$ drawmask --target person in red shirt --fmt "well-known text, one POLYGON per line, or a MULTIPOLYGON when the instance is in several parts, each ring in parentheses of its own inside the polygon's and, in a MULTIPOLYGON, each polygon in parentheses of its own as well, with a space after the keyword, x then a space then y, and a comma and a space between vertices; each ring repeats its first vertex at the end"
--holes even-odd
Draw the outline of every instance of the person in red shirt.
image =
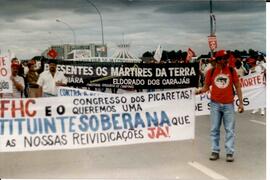
POLYGON ((205 80, 203 88, 197 90, 196 95, 210 90, 211 97, 210 106, 211 130, 210 137, 211 135, 212 152, 209 160, 215 160, 219 159, 220 145, 219 146, 220 136, 220 128, 222 121, 225 129, 225 139, 226 161, 229 162, 233 162, 234 158, 233 156, 235 151, 234 147, 235 137, 235 128, 234 105, 234 92, 233 88, 235 88, 239 101, 238 112, 242 113, 244 111, 243 104, 242 92, 237 73, 233 68, 228 66, 228 53, 224 50, 220 50, 215 53, 216 66, 212 68, 207 71, 205 80))

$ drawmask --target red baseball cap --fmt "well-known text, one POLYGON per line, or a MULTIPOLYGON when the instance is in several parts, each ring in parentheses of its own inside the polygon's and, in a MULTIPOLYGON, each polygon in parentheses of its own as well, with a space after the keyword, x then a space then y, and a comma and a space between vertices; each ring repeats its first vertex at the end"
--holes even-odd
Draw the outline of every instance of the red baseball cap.
POLYGON ((12 61, 11 68, 19 68, 20 66, 19 62, 15 61, 13 63, 12 61))
POLYGON ((223 57, 229 54, 225 51, 227 50, 220 50, 215 53, 215 58, 223 57))

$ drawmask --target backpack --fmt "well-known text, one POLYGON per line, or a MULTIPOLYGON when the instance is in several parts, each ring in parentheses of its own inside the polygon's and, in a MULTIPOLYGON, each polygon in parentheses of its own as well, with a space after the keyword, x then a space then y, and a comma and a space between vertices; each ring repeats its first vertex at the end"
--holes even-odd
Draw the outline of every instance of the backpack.
MULTIPOLYGON (((233 77, 234 69, 234 68, 230 66, 229 69, 232 77, 233 77)), ((215 70, 215 68, 214 66, 211 70, 210 79, 212 79, 213 74, 215 70)), ((236 95, 234 87, 234 84, 232 87, 233 95, 235 96, 236 95)))

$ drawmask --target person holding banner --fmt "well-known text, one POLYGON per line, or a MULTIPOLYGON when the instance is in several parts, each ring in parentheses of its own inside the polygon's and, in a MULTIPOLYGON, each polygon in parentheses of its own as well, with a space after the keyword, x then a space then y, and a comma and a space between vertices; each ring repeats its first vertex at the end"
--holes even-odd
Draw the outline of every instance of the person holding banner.
POLYGON ((243 105, 243 101, 242 92, 238 76, 236 71, 232 68, 228 66, 228 60, 229 56, 225 50, 219 50, 215 55, 216 66, 212 68, 207 71, 205 80, 204 85, 201 89, 197 89, 196 94, 204 93, 210 90, 211 97, 210 106, 211 131, 210 136, 211 136, 212 152, 209 160, 215 160, 219 159, 220 145, 219 143, 220 139, 220 128, 222 121, 224 126, 226 135, 225 137, 226 162, 233 162, 235 157, 233 157, 235 150, 234 146, 235 140, 235 128, 234 105, 234 92, 233 87, 235 87, 236 91, 239 101, 238 112, 241 113, 244 111, 243 105))
MULTIPOLYGON (((255 73, 262 73, 264 77, 264 83, 266 79, 266 65, 264 57, 261 55, 259 56, 258 57, 258 58, 256 62, 256 65, 255 66, 251 68, 250 74, 255 73)), ((261 108, 257 109, 258 108, 254 109, 251 113, 251 114, 255 114, 260 111, 261 111, 261 116, 264 116, 265 114, 265 108, 261 108)))
POLYGON ((41 73, 36 84, 39 85, 39 94, 40 94, 44 97, 48 97, 57 96, 57 87, 59 86, 63 86, 67 85, 67 79, 62 72, 58 72, 56 68, 57 68, 57 64, 56 60, 50 60, 49 63, 49 71, 45 71, 41 73))
POLYGON ((207 71, 212 68, 215 67, 216 63, 215 59, 216 58, 212 57, 207 60, 205 61, 207 62, 201 74, 202 83, 201 83, 203 87, 203 82, 204 82, 207 71))
POLYGON ((2 98, 21 98, 23 97, 23 93, 25 86, 23 77, 19 76, 18 74, 20 66, 20 63, 16 61, 12 61, 11 68, 11 76, 10 78, 12 82, 12 93, 4 93, 2 94, 2 98))
POLYGON ((29 70, 28 71, 26 75, 26 79, 28 86, 27 85, 28 89, 27 87, 28 93, 28 97, 33 98, 39 97, 42 95, 39 95, 39 84, 38 86, 37 81, 39 76, 36 70, 35 69, 36 64, 34 60, 29 60, 31 61, 28 61, 27 65, 29 70))

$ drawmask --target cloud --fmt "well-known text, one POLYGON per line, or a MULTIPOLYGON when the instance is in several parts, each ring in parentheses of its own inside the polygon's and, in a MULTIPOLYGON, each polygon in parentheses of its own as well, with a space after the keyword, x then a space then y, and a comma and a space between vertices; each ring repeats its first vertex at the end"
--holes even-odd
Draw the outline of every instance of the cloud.
MULTIPOLYGON (((116 44, 122 42, 124 33, 124 40, 131 43, 131 50, 135 55, 140 56, 146 51, 153 51, 160 43, 166 50, 173 50, 186 49, 190 47, 198 53, 208 53, 207 37, 209 34, 209 2, 205 0, 156 0, 91 0, 99 9, 103 18, 105 43, 107 43, 111 55, 116 48, 116 44)), ((73 36, 71 31, 62 23, 58 23, 54 20, 59 19, 68 24, 73 28, 76 33, 77 42, 85 44, 90 43, 101 43, 101 35, 100 18, 95 8, 85 0, 23 0, 0 0, 0 30, 1 44, 0 48, 5 50, 10 49, 16 52, 19 57, 26 58, 30 58, 53 44, 69 43, 73 43, 73 36)), ((247 1, 241 0, 219 1, 215 0, 213 3, 213 8, 217 21, 217 30, 218 44, 223 48, 227 49, 232 48, 247 49, 251 48, 265 51, 265 1, 247 1)))
MULTIPOLYGON (((214 1, 212 4, 214 14, 216 12, 221 12, 240 13, 255 13, 259 11, 265 11, 265 2, 263 1, 234 1, 230 0, 232 1, 214 1)), ((162 6, 155 10, 156 14, 157 13, 181 14, 191 12, 195 13, 204 12, 209 12, 210 10, 210 6, 208 1, 177 1, 179 2, 174 2, 172 5, 172 2, 167 5, 162 6)))

